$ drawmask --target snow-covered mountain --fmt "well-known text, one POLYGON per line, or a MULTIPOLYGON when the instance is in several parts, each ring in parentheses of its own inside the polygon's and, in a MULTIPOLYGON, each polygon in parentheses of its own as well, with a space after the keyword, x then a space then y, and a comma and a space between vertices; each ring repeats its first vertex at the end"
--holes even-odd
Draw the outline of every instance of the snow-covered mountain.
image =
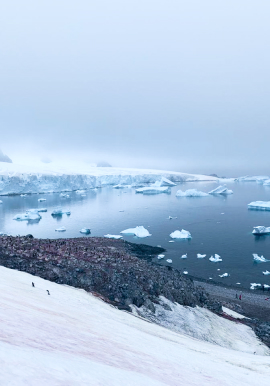
MULTIPOLYGON (((267 385, 270 378, 270 357, 228 349, 168 329, 114 308, 85 291, 53 283, 28 274, 0 267, 0 366, 0 385, 88 385, 131 385, 156 385, 240 386, 267 385)), ((235 324, 226 320, 222 327, 228 338, 235 339, 235 334, 231 334, 235 324)), ((249 342, 250 348, 257 347, 258 342, 252 335, 250 330, 249 342)), ((242 331, 238 326, 238 332, 243 335, 243 340, 248 331, 244 325, 242 331)), ((195 329, 197 321, 193 313, 190 326, 195 329)), ((212 325, 213 329, 221 327, 213 319, 212 325)))
POLYGON ((81 189, 89 189, 111 185, 138 185, 148 183, 154 183, 164 177, 174 182, 195 181, 218 181, 214 177, 199 175, 168 171, 144 169, 134 169, 106 167, 102 168, 84 165, 71 167, 68 168, 50 165, 30 166, 2 163, 0 161, 0 195, 30 193, 58 192, 65 191, 71 191, 81 189))

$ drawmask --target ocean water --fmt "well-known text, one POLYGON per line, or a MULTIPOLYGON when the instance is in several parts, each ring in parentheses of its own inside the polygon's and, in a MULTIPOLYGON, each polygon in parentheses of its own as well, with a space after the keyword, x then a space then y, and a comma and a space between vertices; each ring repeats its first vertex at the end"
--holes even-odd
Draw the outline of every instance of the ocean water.
POLYGON ((114 189, 110 187, 87 191, 85 198, 73 192, 69 194, 71 198, 61 198, 58 193, 50 194, 30 195, 26 197, 14 196, 1 196, 3 202, 0 206, 0 231, 13 235, 25 235, 30 233, 35 237, 44 238, 85 237, 102 236, 108 233, 113 234, 119 234, 122 230, 142 224, 153 236, 141 239, 131 236, 124 236, 125 240, 136 243, 142 243, 155 246, 159 245, 166 249, 164 260, 153 259, 157 264, 168 265, 178 268, 182 271, 186 270, 190 275, 207 279, 211 277, 214 281, 232 285, 240 282, 242 287, 249 288, 251 283, 261 283, 270 285, 270 276, 263 275, 261 271, 270 270, 270 262, 262 263, 254 263, 252 254, 256 253, 270 260, 270 236, 255 237, 252 233, 253 227, 259 225, 270 226, 270 211, 256 211, 247 209, 247 204, 255 200, 270 201, 270 187, 259 185, 253 182, 247 182, 226 184, 228 188, 233 190, 235 194, 228 196, 213 196, 197 198, 176 197, 176 191, 194 188, 207 192, 218 186, 215 182, 195 182, 181 184, 171 189, 171 194, 147 195, 136 194, 134 189, 114 189), (12 218, 18 213, 23 213, 28 209, 46 207, 49 212, 41 213, 42 219, 38 222, 16 221, 12 218), (192 236, 192 240, 181 240, 170 243, 170 232, 183 229, 190 231, 192 236), (51 211, 59 206, 72 212, 70 216, 65 215, 55 218, 51 217, 51 211), (209 257, 216 253, 221 256, 223 262, 215 263, 209 261, 209 257), (82 227, 90 228, 92 233, 88 236, 82 236, 79 231, 82 227), (67 228, 66 232, 56 232, 55 229, 63 226, 67 228), (197 259, 197 253, 206 254, 206 259, 197 259), (229 273, 228 277, 220 278, 219 274, 229 273), (46 198, 45 202, 39 203, 37 198, 46 198), (172 259, 172 264, 167 263, 165 259, 172 259), (180 257, 187 253, 187 260, 180 257), (178 217, 169 221, 169 216, 178 217))

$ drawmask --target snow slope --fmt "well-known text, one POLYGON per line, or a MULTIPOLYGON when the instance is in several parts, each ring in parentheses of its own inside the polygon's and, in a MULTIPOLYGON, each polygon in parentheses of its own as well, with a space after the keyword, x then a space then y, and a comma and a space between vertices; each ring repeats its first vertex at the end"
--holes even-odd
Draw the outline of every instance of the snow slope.
POLYGON ((166 171, 141 169, 109 168, 101 168, 83 165, 83 166, 66 169, 58 166, 53 169, 50 165, 34 166, 29 166, 4 163, 0 163, 0 195, 28 193, 56 192, 67 191, 71 191, 81 189, 88 189, 110 185, 124 185, 154 183, 164 177, 174 182, 195 181, 218 181, 214 177, 166 171))
MULTIPOLYGON (((0 324, 0 385, 51 385, 81 385, 127 386, 144 385, 150 386, 168 385, 247 386, 256 384, 267 385, 270 378, 270 357, 250 354, 228 349, 177 333, 114 308, 82 290, 75 289, 71 287, 58 285, 28 274, 0 267, 0 324), (35 289, 30 285, 33 280, 35 284, 35 289), (47 288, 51 295, 47 295, 47 288)), ((230 329, 234 326, 232 322, 230 329)))

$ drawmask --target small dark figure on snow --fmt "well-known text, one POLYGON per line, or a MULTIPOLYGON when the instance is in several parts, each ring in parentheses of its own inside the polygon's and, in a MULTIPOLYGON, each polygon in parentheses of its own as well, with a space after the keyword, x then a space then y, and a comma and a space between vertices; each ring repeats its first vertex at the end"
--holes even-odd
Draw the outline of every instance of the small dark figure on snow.
POLYGON ((32 287, 35 287, 35 285, 33 281, 32 283, 32 287))
POLYGON ((48 294, 49 296, 50 294, 49 290, 46 290, 48 294))
POLYGON ((236 292, 236 299, 238 299, 238 294, 236 292))

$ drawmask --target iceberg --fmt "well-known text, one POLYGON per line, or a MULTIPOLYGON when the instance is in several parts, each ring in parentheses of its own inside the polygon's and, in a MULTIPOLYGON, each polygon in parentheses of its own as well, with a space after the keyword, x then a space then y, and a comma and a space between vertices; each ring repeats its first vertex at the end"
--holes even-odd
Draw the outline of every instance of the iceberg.
POLYGON ((171 193, 170 187, 156 187, 152 186, 154 187, 144 187, 137 189, 136 188, 136 193, 149 194, 149 195, 154 194, 167 193, 171 193))
POLYGON ((181 257, 182 259, 186 259, 187 258, 187 254, 183 254, 181 257))
POLYGON ((206 256, 206 254, 199 254, 198 252, 197 257, 198 258, 205 258, 206 256))
POLYGON ((228 195, 233 194, 233 191, 231 190, 227 190, 229 189, 225 186, 227 185, 220 185, 220 186, 216 188, 209 192, 209 194, 215 194, 213 195, 217 194, 228 195))
POLYGON ((66 228, 65 227, 62 227, 55 229, 55 231, 60 232, 65 232, 66 230, 66 228))
POLYGON ((70 196, 68 194, 64 193, 60 193, 59 197, 64 198, 69 198, 70 196))
POLYGON ((170 259, 165 260, 169 263, 172 263, 172 260, 170 259))
POLYGON ((162 259, 166 256, 164 254, 160 254, 156 257, 159 259, 162 259))
POLYGON ((77 190, 76 193, 77 194, 81 195, 86 193, 86 190, 77 190))
POLYGON ((188 239, 192 238, 192 237, 189 231, 184 230, 183 228, 181 231, 177 230, 171 233, 170 236, 171 238, 176 239, 188 239))
POLYGON ((164 177, 162 177, 158 182, 157 180, 154 184, 150 185, 153 187, 157 187, 172 186, 176 186, 176 183, 175 183, 164 177))
POLYGON ((3 202, 4 201, 0 200, 0 204, 3 204, 3 202))
POLYGON ((259 283, 250 283, 251 285, 250 289, 253 290, 257 288, 257 287, 261 287, 261 284, 259 283))
POLYGON ((253 254, 254 263, 255 262, 260 263, 267 262, 270 260, 265 259, 263 255, 261 256, 260 256, 257 254, 253 254))
POLYGON ((268 180, 264 180, 263 183, 264 186, 269 186, 270 184, 270 179, 266 179, 268 180))
POLYGON ((201 191, 199 191, 196 189, 190 189, 185 191, 179 190, 176 192, 176 196, 178 197, 202 197, 209 196, 209 194, 201 191))
POLYGON ((113 186, 114 189, 118 189, 131 188, 131 185, 126 185, 118 184, 113 186))
POLYGON ((262 235, 269 234, 270 232, 270 227, 259 226, 255 226, 257 227, 254 227, 254 229, 252 233, 255 235, 262 235))
POLYGON ((13 220, 22 221, 39 220, 42 218, 40 214, 39 214, 37 210, 29 210, 25 212, 27 213, 21 214, 17 214, 13 219, 13 220))
POLYGON ((266 211, 270 210, 270 201, 255 201, 248 204, 248 209, 261 210, 268 210, 266 211))
POLYGON ((26 195, 28 194, 22 194, 19 196, 24 197, 28 196, 26 195))
POLYGON ((223 274, 218 276, 222 278, 224 277, 228 277, 230 275, 227 273, 225 273, 223 274))
POLYGON ((64 214, 69 215, 72 213, 69 210, 65 211, 60 207, 58 208, 57 208, 54 210, 53 211, 51 214, 53 216, 60 216, 64 214))
POLYGON ((270 271, 266 271, 268 270, 261 272, 265 275, 270 275, 270 271))
POLYGON ((40 198, 39 197, 38 202, 43 202, 47 200, 44 198, 40 198))
POLYGON ((130 228, 120 232, 122 234, 131 235, 135 235, 137 237, 143 238, 151 236, 151 235, 147 229, 146 229, 142 226, 138 226, 135 228, 130 228))
POLYGON ((85 234, 90 234, 91 232, 89 228, 82 228, 80 231, 80 233, 85 234))
POLYGON ((169 220, 173 219, 177 219, 177 217, 175 217, 169 216, 168 218, 169 220))
POLYGON ((218 254, 215 254, 214 258, 212 255, 209 259, 211 262, 216 262, 214 263, 219 262, 223 261, 222 260, 218 254))
POLYGON ((188 271, 183 271, 183 274, 187 275, 188 273, 188 271))
POLYGON ((124 237, 120 235, 116 235, 108 234, 103 236, 106 238, 115 239, 121 239, 124 237))

